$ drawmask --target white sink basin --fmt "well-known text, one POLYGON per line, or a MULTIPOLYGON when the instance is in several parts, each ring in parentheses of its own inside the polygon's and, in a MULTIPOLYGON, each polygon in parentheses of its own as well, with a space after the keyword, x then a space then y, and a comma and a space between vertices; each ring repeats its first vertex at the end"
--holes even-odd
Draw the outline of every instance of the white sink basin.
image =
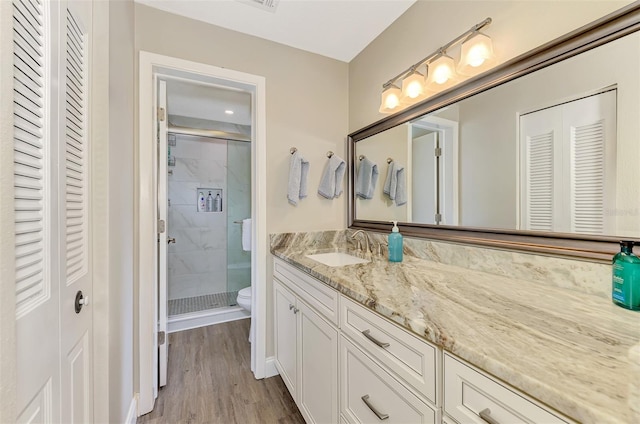
POLYGON ((335 267, 358 264, 364 263, 368 263, 369 260, 354 256, 347 253, 339 252, 331 252, 327 253, 321 253, 317 254, 307 255, 306 256, 311 259, 318 262, 331 267, 335 267))

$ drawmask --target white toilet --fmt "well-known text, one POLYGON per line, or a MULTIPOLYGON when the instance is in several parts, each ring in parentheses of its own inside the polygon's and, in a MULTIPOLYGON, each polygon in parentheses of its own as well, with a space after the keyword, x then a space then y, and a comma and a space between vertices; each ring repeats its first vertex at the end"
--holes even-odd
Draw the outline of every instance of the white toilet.
MULTIPOLYGON (((237 304, 244 309, 250 313, 251 312, 252 292, 252 287, 250 286, 242 289, 238 292, 237 300, 237 304)), ((253 342, 253 335, 254 329, 253 324, 253 320, 251 320, 249 338, 249 342, 253 342)))
POLYGON ((237 300, 237 304, 250 313, 251 311, 252 288, 251 286, 250 286, 240 290, 238 293, 237 300))

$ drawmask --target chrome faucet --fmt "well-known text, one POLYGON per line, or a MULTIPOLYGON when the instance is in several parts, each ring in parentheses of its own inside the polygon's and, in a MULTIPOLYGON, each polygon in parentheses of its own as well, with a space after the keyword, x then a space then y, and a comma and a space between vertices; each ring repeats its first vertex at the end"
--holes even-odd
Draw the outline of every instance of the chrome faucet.
POLYGON ((361 229, 360 229, 351 234, 350 237, 355 240, 357 235, 359 234, 363 234, 364 235, 365 245, 366 246, 365 251, 368 253, 372 253, 371 248, 371 241, 367 232, 361 229))

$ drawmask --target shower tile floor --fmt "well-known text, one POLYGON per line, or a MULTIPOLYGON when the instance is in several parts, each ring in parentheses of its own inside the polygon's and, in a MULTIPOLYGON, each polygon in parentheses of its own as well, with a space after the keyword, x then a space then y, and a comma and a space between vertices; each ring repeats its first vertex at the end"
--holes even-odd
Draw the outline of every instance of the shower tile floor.
POLYGON ((236 290, 231 292, 227 292, 211 294, 187 298, 173 299, 168 301, 168 315, 171 316, 196 312, 230 306, 236 306, 237 304, 236 300, 238 293, 236 290))

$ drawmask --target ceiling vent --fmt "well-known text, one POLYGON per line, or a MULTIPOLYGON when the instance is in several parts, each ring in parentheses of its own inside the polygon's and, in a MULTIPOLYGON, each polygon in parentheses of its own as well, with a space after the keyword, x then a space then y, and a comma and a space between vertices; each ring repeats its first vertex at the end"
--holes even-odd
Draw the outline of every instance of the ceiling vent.
POLYGON ((236 0, 242 3, 253 6, 268 12, 275 13, 277 7, 280 0, 236 0))

